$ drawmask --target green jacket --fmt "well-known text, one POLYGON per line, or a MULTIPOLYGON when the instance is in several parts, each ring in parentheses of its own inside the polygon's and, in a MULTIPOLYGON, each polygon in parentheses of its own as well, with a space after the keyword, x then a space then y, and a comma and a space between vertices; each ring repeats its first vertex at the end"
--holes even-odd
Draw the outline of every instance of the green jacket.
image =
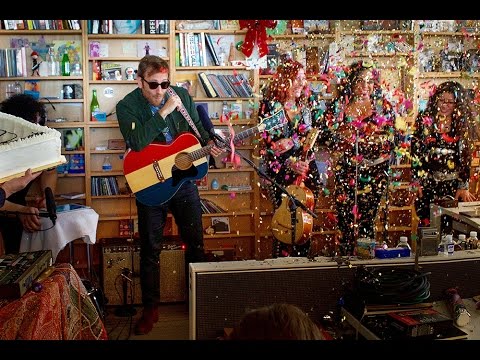
MULTIPOLYGON (((140 88, 136 88, 117 103, 116 112, 120 130, 125 140, 128 147, 135 151, 139 151, 148 145, 153 142, 167 142, 162 131, 168 126, 170 132, 174 138, 179 134, 183 132, 190 132, 195 135, 194 131, 190 126, 180 111, 174 111, 165 118, 161 117, 157 111, 153 116, 149 103, 143 95, 140 88)), ((186 90, 180 87, 171 86, 178 95, 201 135, 201 140, 203 146, 209 141, 209 134, 203 127, 201 122, 193 100, 186 90)))

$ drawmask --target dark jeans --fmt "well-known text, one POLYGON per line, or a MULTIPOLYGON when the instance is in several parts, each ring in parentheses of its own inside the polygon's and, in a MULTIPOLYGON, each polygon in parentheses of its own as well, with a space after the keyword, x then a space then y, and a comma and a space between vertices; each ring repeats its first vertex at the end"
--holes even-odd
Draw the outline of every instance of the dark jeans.
POLYGON ((142 292, 142 302, 144 306, 158 304, 160 300, 160 276, 159 259, 164 238, 163 233, 169 209, 170 210, 179 229, 180 237, 186 246, 185 255, 186 270, 185 275, 187 280, 189 263, 194 262, 203 262, 204 256, 202 214, 198 189, 194 183, 187 181, 180 188, 174 196, 167 202, 159 206, 147 206, 137 202, 139 225, 139 233, 141 241, 140 256, 140 280, 142 292))

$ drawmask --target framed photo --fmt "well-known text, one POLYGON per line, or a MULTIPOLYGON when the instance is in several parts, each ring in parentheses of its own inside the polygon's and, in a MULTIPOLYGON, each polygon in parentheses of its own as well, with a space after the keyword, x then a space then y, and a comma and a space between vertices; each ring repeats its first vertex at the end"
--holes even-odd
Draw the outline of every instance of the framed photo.
POLYGON ((304 27, 306 32, 312 34, 310 33, 317 34, 327 32, 330 30, 330 24, 329 20, 304 20, 304 27))
POLYGON ((227 217, 212 217, 211 220, 212 226, 215 232, 215 234, 226 234, 230 233, 230 229, 229 218, 227 217))
POLYGON ((238 30, 240 29, 239 20, 220 20, 220 29, 223 30, 238 30))
POLYGON ((102 80, 115 80, 117 81, 122 80, 122 69, 120 64, 102 62, 101 65, 102 76, 102 80))

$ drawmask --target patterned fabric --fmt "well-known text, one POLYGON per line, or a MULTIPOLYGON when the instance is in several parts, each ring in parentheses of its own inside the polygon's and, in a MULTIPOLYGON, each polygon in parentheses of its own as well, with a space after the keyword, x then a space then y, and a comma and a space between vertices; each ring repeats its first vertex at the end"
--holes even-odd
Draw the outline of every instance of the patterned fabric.
POLYGON ((81 280, 78 275, 70 264, 58 264, 52 274, 41 282, 42 288, 40 292, 28 291, 22 298, 9 302, 0 309, 0 340, 107 340, 108 336, 103 323, 81 280))

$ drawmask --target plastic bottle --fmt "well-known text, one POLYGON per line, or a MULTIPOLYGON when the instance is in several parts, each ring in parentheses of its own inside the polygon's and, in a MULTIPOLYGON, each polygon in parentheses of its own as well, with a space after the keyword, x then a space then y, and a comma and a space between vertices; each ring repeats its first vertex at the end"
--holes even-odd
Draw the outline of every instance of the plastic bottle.
POLYGON ((70 62, 69 58, 68 53, 69 52, 65 51, 62 58, 61 66, 61 70, 62 76, 70 76, 70 62))
POLYGON ((102 171, 111 171, 112 169, 112 164, 110 162, 109 156, 105 156, 104 161, 102 165, 102 171))
POLYGON ((409 244, 408 243, 408 238, 405 236, 401 236, 398 245, 397 243, 397 248, 407 248, 411 250, 411 248, 409 244))
POLYGON ((452 256, 454 253, 454 249, 455 243, 453 239, 453 235, 449 234, 450 235, 446 235, 446 243, 445 245, 446 249, 446 253, 448 256, 452 256))
POLYGON ((446 253, 446 236, 442 236, 440 242, 438 246, 438 255, 446 253))
POLYGON ((468 237, 467 242, 469 249, 477 249, 478 247, 478 243, 477 232, 475 231, 471 231, 470 234, 469 239, 468 237))
POLYGON ((97 91, 98 90, 94 89, 92 91, 92 98, 90 106, 91 118, 92 121, 95 121, 94 115, 100 110, 100 108, 97 96, 97 91))
POLYGON ((466 240, 466 235, 464 234, 459 234, 458 237, 458 243, 461 249, 463 250, 467 250, 468 246, 467 246, 468 244, 466 240))

